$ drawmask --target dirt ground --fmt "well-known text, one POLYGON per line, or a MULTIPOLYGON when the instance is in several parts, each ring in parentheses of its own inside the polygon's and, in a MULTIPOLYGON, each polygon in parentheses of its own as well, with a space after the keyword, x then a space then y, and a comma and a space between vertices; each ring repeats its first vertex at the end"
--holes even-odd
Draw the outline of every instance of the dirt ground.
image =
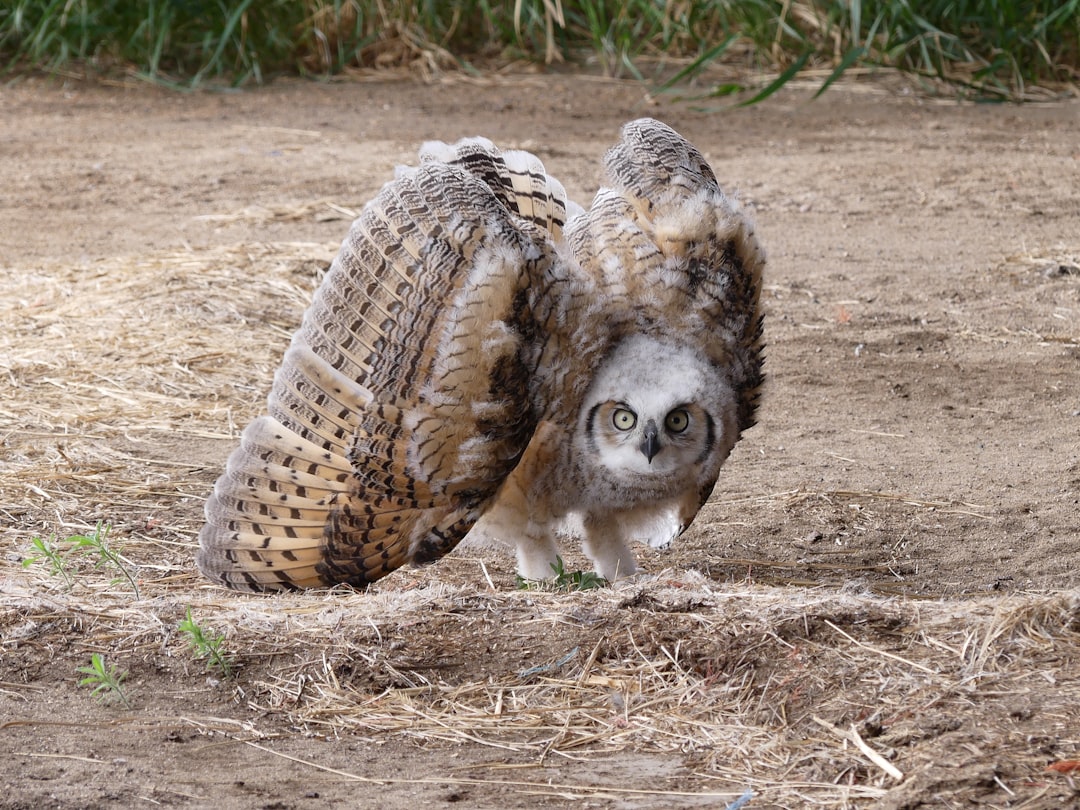
POLYGON ((751 788, 749 807, 1080 807, 1080 778, 1045 767, 1080 757, 1080 102, 1025 106, 953 104, 875 82, 837 87, 814 102, 797 86, 752 109, 702 110, 683 100, 649 98, 638 85, 584 77, 528 75, 418 83, 385 79, 321 84, 281 81, 261 90, 212 94, 22 79, 0 88, 0 612, 0 807, 390 807, 721 807, 751 788), (692 140, 752 211, 769 257, 765 290, 768 386, 759 420, 728 460, 710 505, 669 552, 638 551, 644 575, 603 592, 549 594, 514 591, 512 560, 498 550, 468 549, 424 571, 398 573, 368 593, 238 597, 208 586, 192 568, 202 503, 244 423, 259 411, 278 357, 352 216, 422 141, 484 134, 500 145, 534 150, 575 199, 586 204, 599 183, 598 160, 627 118, 659 116, 692 140), (106 520, 141 586, 138 598, 108 573, 80 563, 70 584, 40 561, 24 566, 33 536, 66 536, 106 520), (234 678, 207 677, 174 629, 190 606, 202 625, 223 631, 240 668, 234 678), (75 672, 97 651, 126 670, 133 708, 93 700, 75 672), (542 700, 552 720, 523 730, 485 724, 504 710, 503 698, 542 700), (620 718, 561 714, 572 692, 597 684, 620 718), (850 725, 904 774, 894 779, 843 732, 850 725), (656 706, 627 696, 663 674, 656 706), (900 686, 902 665, 921 686, 900 686))

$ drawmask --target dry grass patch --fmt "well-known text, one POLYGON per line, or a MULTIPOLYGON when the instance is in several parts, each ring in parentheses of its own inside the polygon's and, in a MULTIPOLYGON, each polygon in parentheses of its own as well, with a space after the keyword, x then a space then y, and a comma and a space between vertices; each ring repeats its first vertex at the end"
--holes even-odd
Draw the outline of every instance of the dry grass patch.
MULTIPOLYGON (((66 650, 56 666, 61 678, 94 649, 132 672, 125 687, 137 711, 142 690, 154 689, 147 672, 164 668, 198 691, 206 676, 176 628, 187 612, 222 636, 239 672, 232 679, 211 679, 210 693, 250 712, 251 721, 233 729, 196 716, 183 721, 190 729, 205 726, 271 750, 281 735, 358 739, 377 746, 392 736, 426 748, 480 746, 490 752, 486 765, 439 782, 504 781, 533 789, 544 780, 523 778, 535 769, 621 755, 666 754, 684 763, 677 780, 651 788, 630 784, 623 793, 735 796, 744 788, 776 806, 903 806, 905 791, 921 792, 933 780, 994 791, 996 780, 1012 790, 1062 799, 1073 794, 1069 777, 1046 773, 1047 766, 1080 755, 1080 668, 1080 593, 921 603, 801 588, 719 587, 697 575, 667 573, 601 590, 564 594, 487 590, 439 582, 428 571, 403 576, 367 594, 329 593, 265 598, 234 596, 194 583, 159 585, 145 601, 89 582, 65 589, 37 575, 8 568, 0 603, 8 687, 18 690, 16 668, 31 673, 41 647, 66 650)), ((573 784, 577 795, 621 793, 610 786, 573 784)))

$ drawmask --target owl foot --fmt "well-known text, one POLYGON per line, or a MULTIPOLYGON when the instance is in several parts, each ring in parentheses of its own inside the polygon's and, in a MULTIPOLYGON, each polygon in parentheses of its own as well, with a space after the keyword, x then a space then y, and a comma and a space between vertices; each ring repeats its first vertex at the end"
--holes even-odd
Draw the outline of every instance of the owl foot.
POLYGON ((601 534, 591 534, 583 543, 583 549, 585 553, 593 563, 595 572, 606 580, 611 581, 634 574, 638 569, 632 553, 627 544, 619 537, 605 533, 601 534))
POLYGON ((527 537, 516 540, 517 572, 523 579, 536 581, 549 580, 555 577, 558 563, 558 550, 553 540, 549 537, 537 538, 527 537))

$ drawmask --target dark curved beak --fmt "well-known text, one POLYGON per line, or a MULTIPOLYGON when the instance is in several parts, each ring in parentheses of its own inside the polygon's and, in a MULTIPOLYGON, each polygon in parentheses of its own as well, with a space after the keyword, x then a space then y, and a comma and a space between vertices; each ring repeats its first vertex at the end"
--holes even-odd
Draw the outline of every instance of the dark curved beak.
POLYGON ((654 420, 649 420, 645 427, 644 438, 639 447, 640 451, 644 454, 650 463, 659 450, 658 432, 654 420))

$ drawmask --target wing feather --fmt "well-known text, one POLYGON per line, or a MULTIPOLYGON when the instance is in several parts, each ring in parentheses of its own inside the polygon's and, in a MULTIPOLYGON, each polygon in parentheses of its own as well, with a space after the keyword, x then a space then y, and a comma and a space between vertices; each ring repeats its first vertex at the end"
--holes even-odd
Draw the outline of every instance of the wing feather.
POLYGON ((468 531, 524 451, 538 419, 530 382, 538 352, 528 290, 557 260, 554 243, 566 217, 565 191, 547 176, 538 160, 512 157, 509 166, 489 143, 477 140, 443 147, 448 161, 423 152, 420 168, 404 170, 374 198, 351 228, 278 369, 265 413, 246 428, 206 506, 207 522, 200 536, 199 567, 214 581, 239 590, 273 590, 342 584, 364 586, 406 563, 431 562, 449 551, 468 531))

